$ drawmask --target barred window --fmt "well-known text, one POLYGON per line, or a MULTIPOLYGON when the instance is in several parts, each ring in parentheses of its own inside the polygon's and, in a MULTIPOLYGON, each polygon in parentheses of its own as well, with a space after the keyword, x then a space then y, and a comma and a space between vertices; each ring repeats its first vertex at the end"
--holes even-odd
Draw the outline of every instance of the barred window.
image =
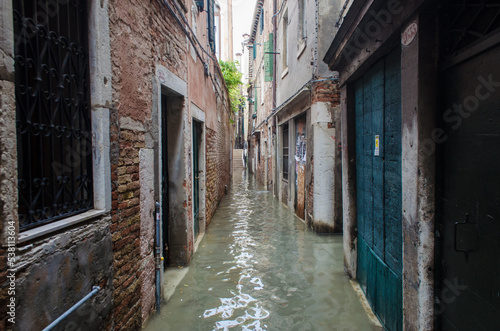
POLYGON ((16 119, 17 131, 18 176, 19 202, 19 228, 24 230, 86 211, 93 208, 92 143, 88 56, 87 3, 82 0, 15 0, 14 5, 15 64, 16 119))

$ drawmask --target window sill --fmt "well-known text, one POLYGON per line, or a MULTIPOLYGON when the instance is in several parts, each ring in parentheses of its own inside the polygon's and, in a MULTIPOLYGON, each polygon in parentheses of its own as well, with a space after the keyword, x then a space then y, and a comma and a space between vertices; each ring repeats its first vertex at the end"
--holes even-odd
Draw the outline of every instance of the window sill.
POLYGON ((284 69, 281 75, 281 79, 282 79, 287 75, 289 71, 288 66, 286 69, 285 67, 285 71, 284 69))
POLYGON ((34 239, 57 231, 74 225, 85 221, 105 214, 105 210, 89 210, 89 211, 76 215, 51 223, 32 229, 19 233, 18 239, 18 243, 23 243, 34 239))
POLYGON ((304 38, 300 44, 299 44, 298 48, 298 52, 297 59, 299 59, 304 52, 304 51, 306 47, 306 41, 304 38))

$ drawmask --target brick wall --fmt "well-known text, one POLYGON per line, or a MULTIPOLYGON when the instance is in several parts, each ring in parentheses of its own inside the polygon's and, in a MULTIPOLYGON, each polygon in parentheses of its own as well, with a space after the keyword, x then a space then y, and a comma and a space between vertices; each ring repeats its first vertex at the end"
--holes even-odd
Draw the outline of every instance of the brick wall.
MULTIPOLYGON (((154 174, 153 164, 140 173, 141 162, 140 157, 141 151, 152 151, 152 146, 146 146, 146 136, 150 134, 153 104, 153 80, 156 64, 161 64, 177 76, 187 80, 187 41, 180 27, 160 0, 147 1, 133 0, 109 0, 109 12, 113 75, 113 105, 111 113, 112 214, 113 265, 114 271, 114 330, 129 330, 140 329, 154 309, 155 273, 153 242, 154 234, 154 222, 152 218, 151 203, 146 203, 144 198, 150 198, 154 202, 154 198, 141 196, 141 189, 144 193, 144 173, 154 174)), ((147 194, 154 197, 154 191, 147 194)))
MULTIPOLYGON (((142 324, 141 305, 141 276, 140 241, 140 213, 139 151, 144 142, 144 134, 128 130, 121 130, 113 131, 111 141, 115 150, 118 146, 118 156, 114 150, 115 156, 112 160, 112 223, 111 228, 113 245, 114 289, 114 298, 115 306, 114 311, 115 329, 133 329, 140 328, 142 324)), ((113 129, 117 129, 116 122, 113 129)))
POLYGON ((230 187, 231 175, 231 170, 230 153, 232 146, 230 137, 232 137, 232 128, 229 124, 230 113, 229 108, 229 104, 226 98, 217 98, 217 110, 220 120, 217 125, 217 131, 206 128, 206 213, 207 227, 210 222, 221 200, 224 196, 226 187, 230 187))
POLYGON ((329 81, 318 82, 313 86, 312 97, 312 103, 321 102, 330 102, 334 106, 340 104, 340 90, 338 89, 338 85, 335 81, 327 80, 329 81))

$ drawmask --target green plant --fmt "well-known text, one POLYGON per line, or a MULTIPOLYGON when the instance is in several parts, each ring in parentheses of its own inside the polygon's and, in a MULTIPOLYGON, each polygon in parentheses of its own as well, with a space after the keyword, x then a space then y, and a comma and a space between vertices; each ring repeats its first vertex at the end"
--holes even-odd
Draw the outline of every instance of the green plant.
POLYGON ((244 106, 244 98, 242 97, 241 90, 240 86, 242 85, 241 79, 242 77, 242 73, 238 71, 237 67, 238 61, 224 61, 220 60, 219 62, 227 88, 228 88, 231 106, 231 110, 233 113, 237 113, 240 105, 244 106))

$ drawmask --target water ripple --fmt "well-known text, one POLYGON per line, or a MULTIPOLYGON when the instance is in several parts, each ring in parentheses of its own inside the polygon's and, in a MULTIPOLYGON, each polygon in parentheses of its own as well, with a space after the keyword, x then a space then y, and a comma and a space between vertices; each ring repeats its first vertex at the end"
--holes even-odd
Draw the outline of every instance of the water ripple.
POLYGON ((191 264, 187 274, 168 303, 162 307, 161 314, 153 319, 145 330, 306 330, 372 330, 370 324, 343 270, 342 237, 320 236, 313 233, 268 192, 255 189, 256 185, 251 178, 239 177, 236 173, 233 187, 221 204, 191 264))

